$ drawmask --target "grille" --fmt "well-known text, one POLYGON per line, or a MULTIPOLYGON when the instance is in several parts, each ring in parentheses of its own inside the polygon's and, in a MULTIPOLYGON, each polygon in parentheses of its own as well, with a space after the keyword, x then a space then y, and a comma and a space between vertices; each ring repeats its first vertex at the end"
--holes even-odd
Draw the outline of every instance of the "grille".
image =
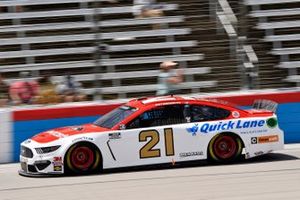
POLYGON ((32 158, 33 157, 33 153, 32 152, 29 148, 22 146, 21 147, 21 154, 23 157, 32 158))
POLYGON ((28 165, 28 171, 31 172, 37 172, 37 171, 34 165, 28 165))

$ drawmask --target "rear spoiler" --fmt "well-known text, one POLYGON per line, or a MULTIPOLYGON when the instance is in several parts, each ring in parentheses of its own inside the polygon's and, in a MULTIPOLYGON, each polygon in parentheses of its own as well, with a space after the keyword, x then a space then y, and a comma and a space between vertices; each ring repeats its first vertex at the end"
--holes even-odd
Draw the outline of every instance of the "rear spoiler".
POLYGON ((271 111, 275 113, 277 109, 278 105, 279 104, 275 102, 270 100, 262 99, 257 99, 259 100, 255 100, 252 106, 254 108, 252 109, 261 110, 266 110, 271 111))

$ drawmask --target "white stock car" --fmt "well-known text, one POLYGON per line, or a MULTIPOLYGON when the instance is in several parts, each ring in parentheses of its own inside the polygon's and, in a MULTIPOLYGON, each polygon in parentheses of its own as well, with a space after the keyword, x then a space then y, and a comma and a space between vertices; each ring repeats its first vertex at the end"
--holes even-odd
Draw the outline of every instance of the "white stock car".
POLYGON ((41 133, 21 143, 21 153, 20 157, 21 167, 20 174, 25 175, 73 173, 78 174, 86 174, 107 169, 148 165, 208 159, 218 162, 232 162, 243 153, 246 159, 269 153, 275 150, 283 149, 284 142, 283 131, 279 128, 276 116, 273 111, 276 106, 268 101, 258 104, 260 108, 247 110, 240 109, 223 102, 212 100, 171 96, 134 99, 104 115, 92 124, 59 128, 41 133))

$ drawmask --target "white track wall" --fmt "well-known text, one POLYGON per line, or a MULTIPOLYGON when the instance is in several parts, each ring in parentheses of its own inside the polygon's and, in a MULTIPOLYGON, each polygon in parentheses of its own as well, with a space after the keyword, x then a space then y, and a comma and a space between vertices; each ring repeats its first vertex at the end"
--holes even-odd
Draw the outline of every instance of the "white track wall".
POLYGON ((0 163, 7 163, 12 162, 13 154, 13 144, 12 125, 13 125, 12 120, 12 113, 10 110, 6 109, 0 109, 0 163))

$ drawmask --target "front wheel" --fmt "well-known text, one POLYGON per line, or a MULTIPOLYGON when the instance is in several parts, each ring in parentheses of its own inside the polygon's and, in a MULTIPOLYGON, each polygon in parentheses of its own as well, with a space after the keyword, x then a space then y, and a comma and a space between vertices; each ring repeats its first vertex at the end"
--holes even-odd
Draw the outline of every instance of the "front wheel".
POLYGON ((72 146, 68 151, 65 158, 65 162, 66 172, 78 174, 88 174, 96 172, 96 171, 99 167, 100 161, 100 155, 99 151, 95 149, 92 145, 83 143, 83 144, 78 143, 72 146))
POLYGON ((235 159, 241 155, 242 151, 242 146, 243 148, 242 142, 240 138, 234 135, 226 134, 221 134, 216 136, 210 141, 209 148, 208 147, 209 153, 209 157, 214 161, 221 163, 226 163, 234 161, 235 159))

